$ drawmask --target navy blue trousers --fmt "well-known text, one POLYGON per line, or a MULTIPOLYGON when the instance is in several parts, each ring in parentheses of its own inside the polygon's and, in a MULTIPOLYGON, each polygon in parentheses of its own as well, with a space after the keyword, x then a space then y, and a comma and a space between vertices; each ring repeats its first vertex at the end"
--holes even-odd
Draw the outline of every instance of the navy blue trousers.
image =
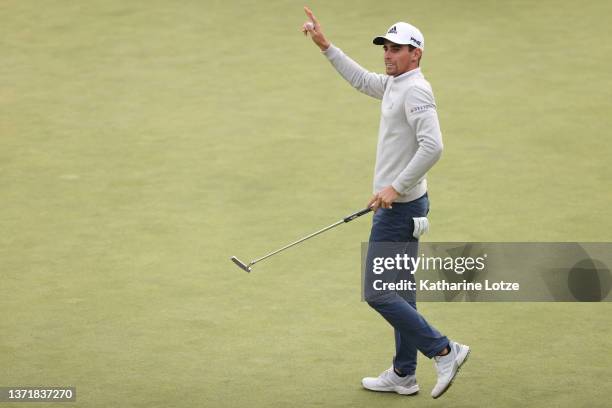
MULTIPOLYGON (((396 369, 405 374, 411 375, 415 373, 417 360, 417 349, 430 359, 448 346, 449 340, 426 321, 416 308, 416 302, 414 297, 401 296, 395 291, 371 291, 372 281, 376 276, 366 269, 366 275, 364 283, 364 297, 368 304, 386 319, 394 329, 396 349, 393 364, 396 369)), ((416 200, 405 203, 393 203, 391 209, 378 209, 374 216, 370 237, 366 265, 372 265, 372 259, 378 251, 374 249, 375 243, 385 242, 404 243, 410 243, 406 250, 410 256, 417 256, 418 240, 412 236, 414 227, 413 217, 425 217, 429 211, 429 204, 428 195, 426 194, 416 200)))

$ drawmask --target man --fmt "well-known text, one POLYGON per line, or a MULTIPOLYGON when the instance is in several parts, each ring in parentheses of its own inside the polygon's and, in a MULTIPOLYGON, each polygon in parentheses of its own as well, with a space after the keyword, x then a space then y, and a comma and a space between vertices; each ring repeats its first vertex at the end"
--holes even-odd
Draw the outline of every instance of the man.
MULTIPOLYGON (((443 147, 440 129, 432 90, 419 68, 424 48, 424 37, 416 27, 401 21, 390 27, 385 35, 374 38, 373 43, 383 46, 386 75, 369 72, 348 57, 325 37, 321 26, 310 9, 304 7, 309 20, 302 27, 303 35, 309 35, 342 77, 358 90, 382 101, 374 181, 374 193, 367 204, 375 211, 373 221, 367 259, 371 261, 376 242, 412 243, 412 253, 418 242, 418 235, 413 236, 414 224, 413 217, 424 217, 429 210, 426 173, 440 158, 443 147)), ((417 349, 429 358, 433 358, 437 373, 437 382, 431 393, 434 398, 441 396, 449 387, 459 368, 465 361, 469 353, 469 347, 449 340, 429 324, 416 310, 416 302, 398 295, 395 291, 372 291, 365 285, 364 297, 368 304, 384 317, 394 328, 396 348, 392 366, 378 377, 367 377, 362 380, 363 388, 376 391, 391 391, 407 395, 416 394, 419 389, 415 375, 417 349)))

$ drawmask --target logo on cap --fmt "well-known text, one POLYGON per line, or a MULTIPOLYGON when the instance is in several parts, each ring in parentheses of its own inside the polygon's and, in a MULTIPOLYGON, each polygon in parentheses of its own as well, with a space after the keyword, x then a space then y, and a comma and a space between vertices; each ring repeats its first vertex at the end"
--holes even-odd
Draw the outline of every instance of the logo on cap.
POLYGON ((418 40, 413 37, 411 37, 410 40, 417 44, 419 46, 421 46, 421 41, 418 40))
POLYGON ((397 34, 396 26, 393 26, 390 30, 389 28, 388 34, 397 34))

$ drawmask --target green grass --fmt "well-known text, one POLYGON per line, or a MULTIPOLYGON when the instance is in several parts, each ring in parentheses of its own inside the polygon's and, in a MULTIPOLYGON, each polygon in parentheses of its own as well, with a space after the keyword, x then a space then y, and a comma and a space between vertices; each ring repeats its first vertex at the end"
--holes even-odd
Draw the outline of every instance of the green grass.
MULTIPOLYGON (((379 112, 379 103, 350 89, 298 29, 304 19, 300 2, 142 1, 5 1, 0 6, 0 282, 0 385, 76 385, 79 407, 142 407, 431 406, 429 391, 436 379, 430 362, 422 358, 417 373, 423 392, 414 399, 362 391, 358 380, 388 368, 393 349, 391 328, 359 299, 359 243, 367 238, 370 223, 362 219, 257 266, 250 276, 230 264, 228 257, 253 258, 363 206, 370 194, 379 112)), ((612 3, 553 1, 381 3, 377 9, 369 1, 311 2, 331 40, 370 70, 382 70, 381 51, 370 40, 398 19, 411 21, 425 32, 426 50, 422 66, 436 93, 446 150, 440 163, 429 173, 432 229, 428 241, 610 241, 611 122, 612 78, 609 74, 612 52, 608 19, 612 3)), ((612 320, 610 304, 461 304, 423 303, 419 309, 441 331, 472 346, 473 355, 453 387, 436 405, 459 407, 511 407, 606 406, 610 392, 612 320)))

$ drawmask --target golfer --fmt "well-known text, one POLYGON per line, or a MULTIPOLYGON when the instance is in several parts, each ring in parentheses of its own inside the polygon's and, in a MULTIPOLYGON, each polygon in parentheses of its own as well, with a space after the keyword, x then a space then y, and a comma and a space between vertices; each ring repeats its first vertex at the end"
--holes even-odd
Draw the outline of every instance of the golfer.
MULTIPOLYGON (((375 211, 370 237, 368 259, 372 258, 373 243, 388 242, 407 242, 416 247, 419 235, 414 236, 414 217, 424 217, 429 212, 426 173, 440 158, 443 148, 440 128, 432 89, 419 68, 424 48, 424 37, 417 28, 404 22, 393 23, 384 36, 374 37, 373 44, 383 46, 386 75, 368 72, 328 41, 312 11, 306 7, 304 9, 309 20, 302 27, 303 34, 309 36, 343 78, 359 91, 382 101, 374 179, 374 194, 367 204, 375 211)), ((371 291, 366 286, 364 299, 392 325, 395 331, 395 353, 392 366, 377 377, 367 377, 362 380, 363 388, 376 391, 390 391, 411 396, 419 391, 415 375, 418 350, 429 358, 433 358, 437 374, 437 382, 430 394, 436 399, 445 392, 468 355, 469 347, 450 340, 433 327, 417 312, 415 300, 406 299, 393 291, 371 291)))

